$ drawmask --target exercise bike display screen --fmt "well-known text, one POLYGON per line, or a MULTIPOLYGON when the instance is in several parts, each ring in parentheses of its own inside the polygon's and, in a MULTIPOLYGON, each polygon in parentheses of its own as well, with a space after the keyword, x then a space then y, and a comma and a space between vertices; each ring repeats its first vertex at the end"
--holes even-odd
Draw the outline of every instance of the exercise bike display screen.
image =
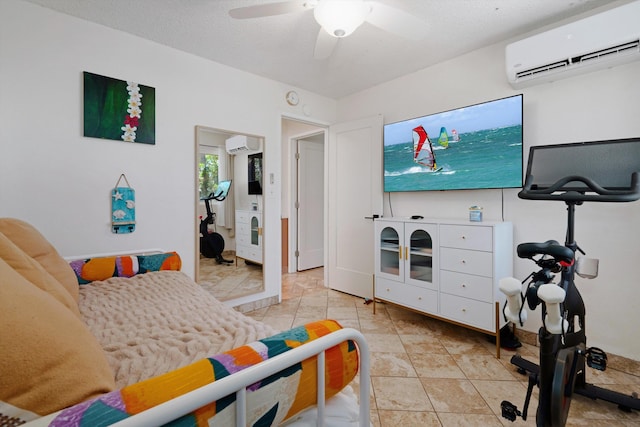
MULTIPOLYGON (((623 139, 539 146, 531 146, 526 173, 527 183, 534 190, 545 189, 550 187, 562 178, 571 176, 588 177, 604 188, 611 190, 625 190, 630 188, 630 178, 633 172, 640 172, 640 138, 623 139)), ((562 191, 588 191, 586 184, 580 181, 571 181, 562 186, 562 191)))
POLYGON ((214 197, 221 200, 227 197, 230 189, 231 181, 232 180, 225 180, 227 181, 223 181, 219 182, 218 186, 215 192, 214 197))

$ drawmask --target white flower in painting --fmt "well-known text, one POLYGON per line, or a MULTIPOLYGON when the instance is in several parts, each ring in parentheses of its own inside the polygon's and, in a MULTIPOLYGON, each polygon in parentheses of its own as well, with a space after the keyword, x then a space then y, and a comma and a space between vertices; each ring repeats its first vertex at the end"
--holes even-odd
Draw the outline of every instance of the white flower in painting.
POLYGON ((143 96, 141 93, 137 92, 135 93, 129 93, 130 96, 129 97, 130 100, 135 100, 141 103, 141 99, 143 96))
POLYGON ((135 202, 132 200, 127 200, 126 203, 126 207, 129 209, 133 209, 135 206, 135 202))
POLYGON ((116 190, 116 192, 111 196, 114 197, 114 200, 123 200, 123 194, 116 190))
POLYGON ((126 142, 134 142, 136 137, 136 133, 137 127, 132 127, 128 124, 124 125, 126 126, 121 127, 121 128, 124 132, 122 136, 122 139, 126 142))
POLYGON ((134 82, 130 81, 127 81, 127 90, 129 93, 130 94, 135 93, 139 93, 139 91, 140 89, 138 84, 134 82))
POLYGON ((137 127, 135 126, 132 127, 131 125, 127 124, 125 126, 121 127, 121 131, 122 130, 126 133, 130 133, 135 135, 136 130, 137 132, 137 127))
POLYGON ((128 102, 128 106, 131 108, 137 108, 139 109, 142 104, 142 102, 141 101, 137 99, 129 98, 128 102))
POLYGON ((129 113, 130 117, 135 117, 140 118, 142 112, 140 108, 138 107, 132 106, 126 110, 129 113))

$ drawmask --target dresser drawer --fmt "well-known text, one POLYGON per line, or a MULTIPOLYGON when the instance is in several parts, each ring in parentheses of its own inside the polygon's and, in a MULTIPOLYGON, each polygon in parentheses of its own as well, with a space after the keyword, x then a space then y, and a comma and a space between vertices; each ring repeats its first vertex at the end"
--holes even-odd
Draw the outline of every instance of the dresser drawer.
POLYGON ((493 279, 488 277, 481 276, 443 270, 442 269, 440 277, 440 291, 446 293, 473 299, 480 301, 489 302, 493 302, 493 279))
POLYGON ((493 248, 492 228, 485 226, 448 225, 447 225, 440 225, 440 246, 464 249, 486 251, 491 252, 493 248))
POLYGON ((381 278, 376 278, 375 289, 375 297, 406 306, 411 307, 415 309, 426 313, 437 314, 438 310, 438 292, 433 290, 423 288, 410 285, 381 278))
POLYGON ((249 222, 250 213, 246 211, 236 211, 236 223, 241 223, 248 224, 249 222))
POLYGON ((262 256, 261 249, 256 246, 238 246, 236 249, 236 256, 244 259, 258 263, 262 263, 262 256))
POLYGON ((236 245, 250 245, 250 228, 248 224, 244 224, 236 223, 236 245))
POLYGON ((493 277, 493 254, 489 252, 476 251, 443 247, 440 250, 440 269, 469 274, 478 275, 488 277, 493 277))
POLYGON ((491 303, 487 303, 443 293, 441 295, 441 315, 452 320, 493 332, 495 331, 494 318, 494 305, 491 303))

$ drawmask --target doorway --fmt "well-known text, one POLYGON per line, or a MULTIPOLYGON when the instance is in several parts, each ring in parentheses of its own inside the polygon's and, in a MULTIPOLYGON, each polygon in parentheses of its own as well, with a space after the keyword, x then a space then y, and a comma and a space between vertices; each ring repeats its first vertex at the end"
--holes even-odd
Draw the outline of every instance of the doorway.
POLYGON ((283 272, 292 273, 318 267, 324 266, 326 258, 326 183, 325 170, 327 126, 298 119, 282 117, 283 152, 287 161, 282 164, 287 169, 283 171, 283 205, 283 227, 287 228, 283 236, 283 246, 287 252, 283 254, 284 266, 283 272), (306 261, 311 253, 315 260, 311 263, 306 261), (301 252, 303 256, 299 264, 301 252))
POLYGON ((293 196, 297 180, 294 173, 294 142, 315 133, 324 133, 324 164, 326 169, 323 179, 323 208, 324 264, 323 273, 325 286, 347 293, 372 299, 374 264, 371 252, 373 245, 373 215, 382 215, 382 116, 378 115, 330 126, 282 117, 283 152, 288 149, 290 162, 282 162, 291 169, 282 176, 288 178, 288 182, 283 184, 283 219, 290 219, 288 226, 289 262, 286 270, 291 273, 295 272, 294 245, 297 241, 297 225, 295 221, 293 196))
POLYGON ((297 272, 325 266, 324 265, 324 147, 325 132, 320 132, 297 140, 295 157, 296 161, 296 199, 294 204, 296 216, 296 246, 295 251, 297 272))

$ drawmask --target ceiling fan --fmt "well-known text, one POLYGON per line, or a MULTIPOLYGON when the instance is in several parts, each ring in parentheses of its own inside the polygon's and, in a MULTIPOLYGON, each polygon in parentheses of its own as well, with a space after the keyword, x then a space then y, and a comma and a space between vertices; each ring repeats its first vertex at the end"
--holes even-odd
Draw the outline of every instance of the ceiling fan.
POLYGON ((362 23, 367 22, 385 31, 412 40, 420 40, 426 37, 427 33, 426 23, 407 12, 377 1, 355 0, 290 0, 231 9, 229 13, 232 18, 239 19, 251 19, 293 13, 308 10, 313 10, 315 19, 321 27, 316 42, 314 53, 315 59, 324 59, 330 56, 339 39, 347 36, 354 32, 362 23))

